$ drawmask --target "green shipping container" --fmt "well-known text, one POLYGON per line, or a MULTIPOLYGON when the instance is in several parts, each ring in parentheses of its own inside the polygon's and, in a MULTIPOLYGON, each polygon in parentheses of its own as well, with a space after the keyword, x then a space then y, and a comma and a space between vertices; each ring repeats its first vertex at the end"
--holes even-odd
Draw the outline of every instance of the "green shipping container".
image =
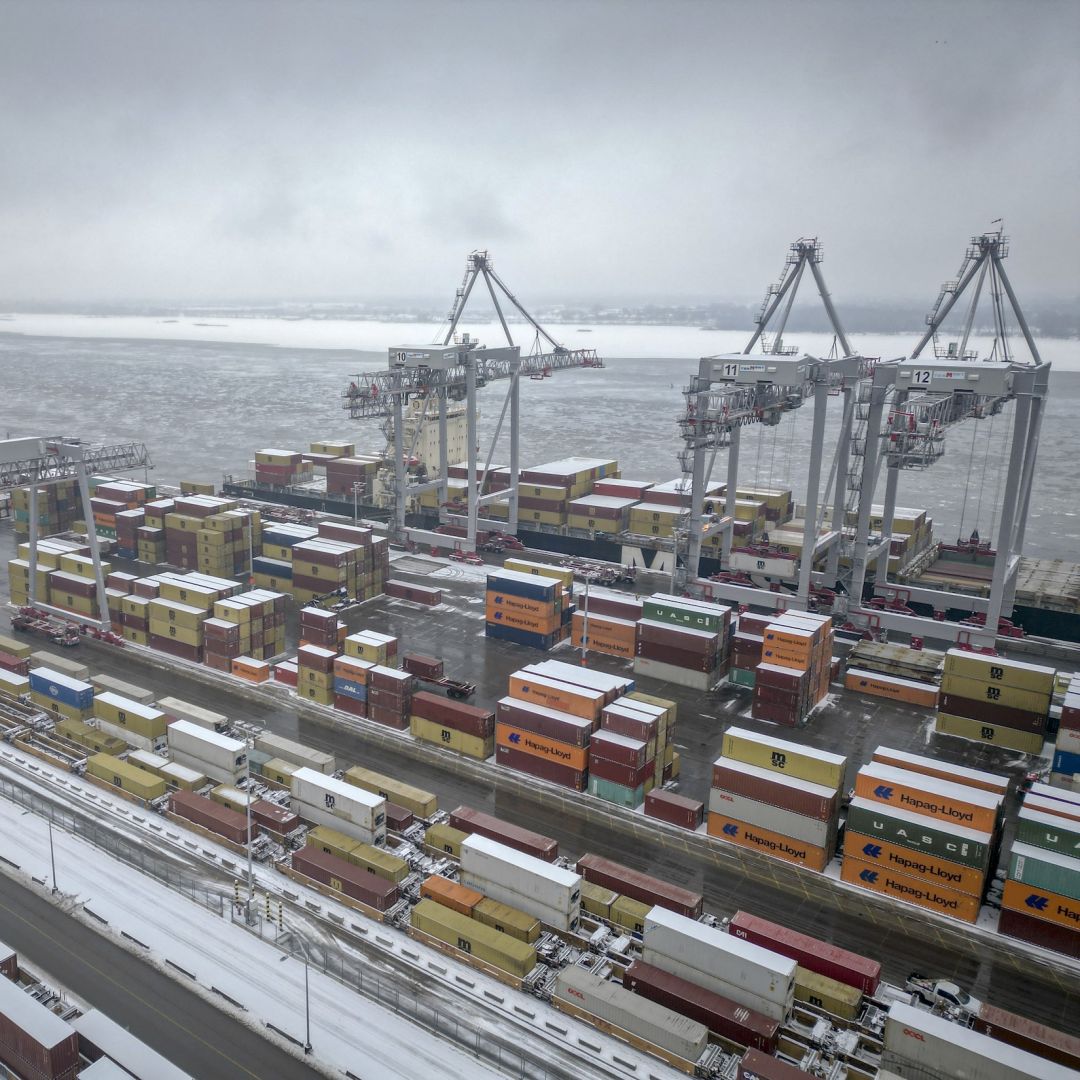
POLYGON ((736 668, 732 667, 729 672, 729 680, 732 684, 748 688, 754 688, 756 684, 756 671, 736 668))
POLYGON ((976 834, 986 840, 978 840, 949 831, 939 826, 929 826, 930 819, 914 814, 885 813, 880 806, 867 804, 866 800, 855 799, 849 807, 847 817, 847 831, 870 837, 879 837, 885 841, 944 860, 958 863, 982 871, 987 870, 992 848, 990 834, 976 834))
POLYGON ((1020 843, 1055 852, 1075 858, 1080 858, 1080 823, 1052 814, 1046 814, 1023 808, 1018 813, 1016 841, 1020 843))
POLYGON ((591 795, 624 807, 635 808, 644 802, 645 794, 644 785, 636 788, 628 788, 613 782, 589 776, 588 791, 591 795))
POLYGON ((666 623, 713 633, 723 633, 727 624, 724 618, 703 610, 697 610, 691 607, 683 607, 653 599, 644 599, 642 617, 647 620, 666 623))
POLYGON ((1015 844, 1010 856, 1009 867, 1009 878, 1075 900, 1080 900, 1080 858, 1074 858, 1023 844, 1015 844))

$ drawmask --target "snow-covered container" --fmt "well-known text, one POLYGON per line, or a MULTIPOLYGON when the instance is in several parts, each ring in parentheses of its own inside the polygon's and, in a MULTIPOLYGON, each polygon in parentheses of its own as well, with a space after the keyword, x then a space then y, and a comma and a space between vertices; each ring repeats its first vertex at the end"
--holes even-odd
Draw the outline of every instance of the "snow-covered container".
POLYGON ((184 701, 174 697, 169 696, 158 699, 157 705, 161 710, 178 720, 185 720, 207 730, 223 733, 229 727, 229 721, 226 716, 184 701))
POLYGON ((264 732, 255 737, 255 748, 273 758, 279 759, 328 775, 336 772, 336 763, 333 755, 312 749, 303 744, 276 734, 264 732))
POLYGON ((178 720, 168 726, 167 735, 170 758, 180 764, 197 770, 221 783, 236 784, 247 772, 247 748, 245 742, 200 727, 186 720, 178 720))
POLYGON ((697 1062, 708 1045, 708 1029, 702 1024, 630 991, 615 983, 575 965, 571 965, 558 972, 554 994, 555 998, 651 1043, 689 1062, 697 1062))
POLYGON ((643 941, 643 958, 645 962, 677 974, 776 1019, 783 1019, 792 1007, 797 965, 795 961, 666 909, 656 907, 645 918, 643 941), (684 970, 674 971, 668 961, 676 961, 684 970), (762 1008, 762 1003, 768 1003, 772 1008, 762 1008))
POLYGON ((71 1020, 70 1024, 78 1034, 81 1045, 85 1044, 116 1062, 129 1074, 138 1077, 152 1077, 156 1080, 191 1080, 191 1077, 96 1008, 91 1010, 71 1020))
POLYGON ((386 836, 386 800, 382 797, 307 767, 296 770, 291 779, 292 809, 305 821, 328 826, 372 844, 384 844, 386 836))
POLYGON ((903 1076, 919 1076, 931 1080, 951 1080, 957 1076, 974 1080, 1076 1080, 1076 1071, 959 1025, 928 1012, 902 1003, 895 1003, 890 1006, 885 1025, 882 1067, 903 1076))

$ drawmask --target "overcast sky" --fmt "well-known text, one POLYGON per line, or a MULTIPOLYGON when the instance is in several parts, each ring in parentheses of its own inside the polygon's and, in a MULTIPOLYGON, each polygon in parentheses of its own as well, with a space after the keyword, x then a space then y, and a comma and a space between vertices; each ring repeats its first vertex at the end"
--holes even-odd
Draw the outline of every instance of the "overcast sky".
POLYGON ((522 298, 739 299, 757 296, 779 270, 791 239, 818 234, 825 245, 827 279, 839 297, 929 300, 957 269, 968 237, 1002 216, 1014 245, 1008 268, 1022 295, 1080 296, 1080 3, 1075 0, 728 0, 638 3, 598 0, 288 3, 0 0, 0 303, 89 300, 451 296, 471 248, 492 248, 497 267, 522 298))

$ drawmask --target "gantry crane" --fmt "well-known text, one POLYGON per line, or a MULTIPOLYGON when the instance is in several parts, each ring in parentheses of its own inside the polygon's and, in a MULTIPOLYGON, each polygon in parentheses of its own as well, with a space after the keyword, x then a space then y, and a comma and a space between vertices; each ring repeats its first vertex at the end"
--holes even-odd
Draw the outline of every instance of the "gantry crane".
POLYGON ((676 532, 675 586, 743 602, 778 602, 775 592, 736 584, 703 583, 698 576, 702 539, 706 527, 721 534, 721 561, 726 570, 731 564, 741 428, 751 424, 773 425, 812 398, 814 413, 803 544, 796 595, 785 594, 793 606, 808 607, 814 556, 827 550, 831 575, 837 572, 845 509, 848 449, 852 428, 854 386, 869 376, 873 362, 853 353, 821 273, 822 248, 817 238, 803 238, 792 244, 779 281, 769 287, 756 320, 757 327, 742 352, 701 359, 698 372, 685 390, 686 408, 678 422, 684 443, 680 458, 690 494, 690 508, 676 532), (805 268, 809 266, 840 352, 829 359, 800 355, 783 344, 783 335, 805 268), (819 495, 827 398, 834 393, 844 398, 841 432, 824 498, 819 495), (717 450, 727 448, 727 476, 724 515, 706 525, 702 516, 705 494, 717 450), (823 548, 818 540, 829 492, 835 481, 832 529, 823 548), (680 540, 685 540, 685 559, 680 567, 680 540), (763 354, 750 355, 759 343, 763 354))
POLYGON ((851 617, 885 627, 942 637, 965 633, 972 640, 993 644, 1001 617, 1011 615, 1027 520, 1038 444, 1049 384, 1050 364, 1042 360, 1002 261, 1008 256, 1008 238, 999 230, 972 237, 956 280, 945 282, 927 319, 928 327, 908 358, 876 365, 865 408, 868 437, 863 455, 854 554, 846 586, 851 617), (1010 401, 1015 403, 1009 453, 1000 505, 994 508, 994 517, 1000 516, 989 596, 985 598, 914 586, 889 586, 887 579, 889 548, 900 472, 931 467, 944 456, 946 430, 965 421, 995 417, 1010 401), (973 609, 982 616, 984 632, 945 630, 941 621, 887 612, 868 612, 860 607, 870 566, 874 563, 875 591, 889 600, 923 602, 943 615, 950 609, 973 609), (967 349, 983 288, 989 282, 995 336, 990 357, 982 361, 967 349), (970 298, 959 340, 941 347, 940 332, 946 316, 969 288, 970 298), (869 527, 873 498, 882 465, 888 466, 880 535, 872 543, 869 527), (1006 304, 1014 316, 1030 354, 1023 360, 1017 359, 1009 342, 1006 304), (934 357, 927 359, 921 355, 929 342, 934 341, 934 357))
POLYGON ((458 546, 474 551, 478 528, 516 532, 518 512, 520 378, 543 379, 563 370, 604 366, 594 349, 567 349, 542 327, 496 274, 488 250, 472 251, 439 343, 420 346, 397 346, 389 348, 387 369, 358 375, 343 393, 343 406, 352 418, 389 418, 393 440, 393 471, 390 486, 392 504, 391 533, 397 538, 446 544, 447 536, 405 527, 408 497, 437 488, 443 521, 465 526, 465 534, 458 546), (412 452, 404 445, 404 407, 410 399, 424 402, 413 433, 417 436, 430 408, 439 425, 440 449, 439 477, 418 483, 409 481, 406 463, 412 452), (467 511, 464 518, 448 510, 447 401, 465 401, 468 446, 467 511), (508 344, 488 349, 464 334, 457 340, 457 326, 478 280, 483 279, 508 344), (482 471, 479 470, 476 390, 500 379, 509 383, 482 471), (509 410, 509 488, 484 493, 492 457, 509 410), (535 333, 532 351, 524 357, 513 339, 498 294, 516 309, 535 333), (489 502, 509 498, 509 521, 483 519, 479 510, 489 502))
POLYGON ((107 446, 91 446, 69 437, 22 438, 0 441, 0 491, 10 491, 27 485, 29 489, 29 593, 30 606, 44 609, 66 618, 97 626, 107 632, 111 625, 100 556, 100 551, 90 499, 88 476, 92 473, 111 473, 152 466, 147 447, 138 443, 126 443, 107 446), (94 571, 99 619, 93 619, 37 601, 38 491, 41 486, 71 478, 77 481, 94 571))

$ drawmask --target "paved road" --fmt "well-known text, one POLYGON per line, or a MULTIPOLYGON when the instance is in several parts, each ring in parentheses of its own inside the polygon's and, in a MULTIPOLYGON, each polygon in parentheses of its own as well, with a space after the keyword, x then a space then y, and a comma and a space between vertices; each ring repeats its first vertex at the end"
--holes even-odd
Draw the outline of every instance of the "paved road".
POLYGON ((5 943, 17 951, 31 971, 37 963, 75 995, 107 1012, 110 1017, 198 1080, 240 1080, 247 1077, 262 1080, 316 1080, 321 1075, 160 972, 82 924, 5 875, 0 875, 0 926, 5 943))

